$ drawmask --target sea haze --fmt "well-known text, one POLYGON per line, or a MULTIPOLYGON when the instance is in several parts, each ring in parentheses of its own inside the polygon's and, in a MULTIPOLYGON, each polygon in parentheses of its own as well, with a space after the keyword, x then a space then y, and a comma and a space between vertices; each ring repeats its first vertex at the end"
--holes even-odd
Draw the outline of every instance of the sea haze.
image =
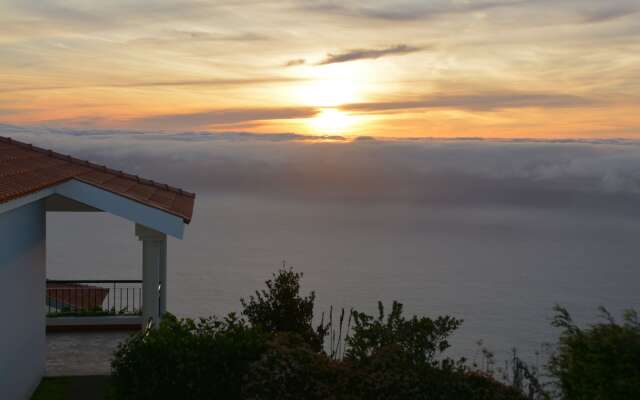
MULTIPOLYGON (((449 313, 466 321, 454 339, 456 354, 473 356, 478 339, 503 355, 515 346, 529 355, 557 335, 549 323, 554 303, 566 306, 580 322, 593 322, 600 304, 617 313, 629 307, 640 308, 638 267, 640 142, 632 141, 515 141, 451 139, 325 141, 286 133, 264 136, 241 133, 212 133, 155 134, 141 132, 69 131, 1 125, 0 134, 100 162, 198 192, 196 211, 183 241, 169 240, 169 309, 178 315, 194 317, 238 311, 240 298, 248 296, 284 262, 304 273, 304 289, 317 291, 317 311, 328 311, 330 305, 373 312, 379 299, 389 306, 394 299, 404 303, 408 314, 440 315, 449 313)), ((129 279, 141 277, 141 252, 131 223, 107 214, 48 214, 48 277, 71 279, 129 279)))

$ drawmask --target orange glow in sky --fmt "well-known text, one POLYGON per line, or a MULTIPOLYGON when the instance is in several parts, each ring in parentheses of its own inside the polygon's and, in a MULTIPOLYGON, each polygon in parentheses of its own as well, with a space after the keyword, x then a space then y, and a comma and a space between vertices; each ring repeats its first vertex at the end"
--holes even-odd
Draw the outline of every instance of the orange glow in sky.
POLYGON ((640 137, 640 48, 637 3, 624 0, 606 2, 592 0, 556 4, 552 15, 542 2, 435 0, 431 2, 355 1, 316 4, 291 0, 272 2, 206 2, 187 0, 177 7, 168 1, 123 1, 102 3, 82 2, 3 2, 0 6, 0 123, 99 129, 135 129, 155 131, 235 131, 411 137, 422 136, 540 137, 640 137))

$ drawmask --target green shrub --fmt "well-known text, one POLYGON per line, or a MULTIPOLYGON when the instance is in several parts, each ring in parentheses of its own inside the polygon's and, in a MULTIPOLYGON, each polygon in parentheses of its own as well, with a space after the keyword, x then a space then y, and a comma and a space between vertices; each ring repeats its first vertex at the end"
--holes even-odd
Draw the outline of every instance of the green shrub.
POLYGON ((335 391, 334 384, 336 372, 332 361, 324 353, 320 353, 311 348, 309 344, 297 334, 287 333, 277 333, 269 344, 269 348, 258 361, 253 364, 245 384, 244 393, 246 399, 263 400, 297 400, 301 399, 314 400, 323 400, 331 398, 335 391))
POLYGON ((560 306, 556 306, 556 315, 553 321, 553 325, 562 329, 556 351, 549 363, 549 371, 557 383, 559 397, 568 400, 596 399, 601 400, 640 399, 640 323, 636 311, 626 311, 623 324, 617 323, 606 310, 602 308, 606 321, 583 329, 574 324, 568 311, 560 306))
POLYGON ((163 318, 158 328, 134 335, 117 349, 112 362, 112 371, 117 394, 120 399, 240 399, 243 378, 252 362, 257 361, 266 348, 267 336, 258 330, 247 325, 232 314, 223 320, 212 318, 195 322, 189 319, 180 320, 168 314, 163 318))
POLYGON ((526 399, 519 391, 498 382, 489 376, 468 371, 463 367, 450 364, 435 366, 426 363, 416 364, 412 358, 396 345, 392 345, 380 349, 364 360, 352 361, 346 360, 339 365, 340 372, 338 376, 340 398, 352 400, 400 400, 419 399, 430 400, 522 400, 526 399))
POLYGON ((400 303, 394 302, 390 313, 386 317, 382 303, 378 304, 379 312, 377 318, 357 311, 353 315, 354 324, 351 335, 346 338, 347 348, 345 360, 340 364, 339 389, 345 399, 377 399, 394 400, 413 399, 446 400, 450 399, 507 400, 521 400, 525 398, 519 391, 498 382, 490 376, 469 371, 464 364, 464 360, 455 361, 442 355, 450 346, 448 339, 461 324, 461 320, 446 316, 433 319, 415 316, 408 319, 403 316, 403 309, 400 303))
POLYGON ((238 319, 232 314, 222 320, 214 318, 196 321, 165 315, 159 327, 133 336, 117 350, 112 365, 115 386, 119 399, 209 399, 286 400, 290 399, 325 400, 395 400, 414 399, 447 400, 524 400, 519 391, 502 384, 487 375, 471 372, 460 361, 456 362, 442 355, 449 346, 449 337, 461 324, 460 320, 447 316, 432 319, 424 317, 405 318, 402 314, 402 305, 394 301, 390 314, 386 315, 380 303, 378 317, 353 312, 353 329, 347 328, 345 359, 336 356, 340 351, 343 314, 339 317, 340 325, 336 346, 328 356, 321 346, 331 323, 312 329, 314 294, 304 297, 299 295, 301 275, 289 270, 281 270, 267 284, 267 289, 258 292, 247 301, 242 301, 248 322, 238 319))
POLYGON ((243 309, 242 313, 253 326, 259 327, 266 332, 272 333, 283 332, 289 332, 299 334, 316 352, 321 350, 326 331, 322 325, 316 329, 312 327, 315 296, 314 291, 304 298, 300 296, 300 285, 301 273, 296 273, 291 269, 282 269, 271 279, 266 281, 267 289, 255 292, 255 296, 250 296, 249 300, 241 299, 243 309))
POLYGON ((389 346, 379 349, 374 353, 357 360, 347 359, 340 365, 339 382, 339 390, 346 399, 386 399, 390 400, 403 399, 420 399, 431 394, 421 393, 421 388, 416 383, 420 381, 418 371, 410 360, 395 346, 389 346))
POLYGON ((379 350, 391 346, 414 364, 431 364, 438 363, 437 357, 450 347, 448 337, 461 325, 462 321, 449 316, 439 317, 435 320, 425 317, 418 318, 417 316, 407 319, 402 315, 403 311, 402 303, 393 302, 391 312, 385 317, 383 305, 380 301, 378 304, 379 314, 377 318, 360 312, 353 312, 353 318, 354 324, 351 335, 346 339, 347 347, 346 358, 353 360, 363 360, 373 355, 379 350))
POLYGON ((253 364, 247 377, 244 389, 245 399, 258 400, 415 400, 523 400, 527 399, 517 390, 498 382, 489 376, 468 371, 462 367, 452 365, 435 367, 427 363, 418 364, 410 357, 395 345, 386 346, 379 349, 372 355, 360 360, 331 360, 326 354, 314 352, 298 335, 278 334, 270 343, 269 348, 258 361, 253 364))
POLYGON ((492 377, 485 374, 465 370, 455 373, 449 384, 446 378, 439 380, 435 377, 441 392, 439 399, 482 400, 526 400, 527 398, 521 391, 513 387, 497 381, 492 377), (456 392, 455 396, 452 391, 456 392))

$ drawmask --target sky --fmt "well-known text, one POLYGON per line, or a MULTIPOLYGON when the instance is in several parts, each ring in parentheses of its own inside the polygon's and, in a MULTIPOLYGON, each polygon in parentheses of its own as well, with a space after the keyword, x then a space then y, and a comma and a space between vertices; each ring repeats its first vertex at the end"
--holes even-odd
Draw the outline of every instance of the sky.
POLYGON ((277 135, 416 138, 430 137, 533 138, 548 140, 563 138, 640 138, 640 3, 635 0, 553 0, 315 1, 121 1, 96 2, 70 1, 0 0, 0 122, 8 125, 85 130, 117 130, 151 132, 240 132, 277 135))

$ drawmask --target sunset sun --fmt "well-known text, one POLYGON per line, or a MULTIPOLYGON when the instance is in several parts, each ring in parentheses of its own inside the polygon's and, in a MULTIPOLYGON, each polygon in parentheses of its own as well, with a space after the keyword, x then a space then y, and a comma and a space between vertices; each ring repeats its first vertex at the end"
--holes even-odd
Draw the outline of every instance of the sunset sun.
POLYGON ((328 135, 345 133, 350 128, 354 122, 354 117, 342 111, 332 108, 328 108, 320 111, 315 117, 310 120, 310 125, 315 133, 328 135))
POLYGON ((319 80, 307 85, 298 88, 297 96, 300 102, 311 107, 318 107, 319 111, 314 117, 307 120, 307 126, 313 134, 329 135, 346 133, 351 128, 354 123, 356 118, 348 113, 340 110, 336 107, 346 104, 352 103, 360 100, 360 96, 356 87, 352 81, 342 80, 327 79, 325 80, 319 80))
POLYGON ((357 101, 358 97, 358 92, 353 82, 348 80, 326 79, 315 81, 310 84, 300 87, 296 97, 298 97, 300 102, 311 106, 328 107, 333 107, 357 101))
POLYGON ((314 68, 311 73, 312 80, 308 83, 298 86, 294 92, 294 100, 307 106, 319 108, 319 112, 312 118, 307 121, 307 127, 313 134, 331 135, 348 133, 352 129, 359 118, 348 112, 340 110, 338 107, 358 102, 364 101, 364 92, 360 78, 366 75, 366 71, 361 67, 338 64, 314 68))

